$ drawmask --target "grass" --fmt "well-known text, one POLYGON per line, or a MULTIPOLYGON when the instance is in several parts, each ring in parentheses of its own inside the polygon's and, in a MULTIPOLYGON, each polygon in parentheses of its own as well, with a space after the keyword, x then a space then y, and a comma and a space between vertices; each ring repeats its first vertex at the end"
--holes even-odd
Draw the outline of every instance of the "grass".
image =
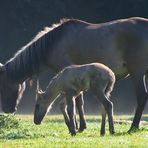
POLYGON ((108 123, 106 129, 106 134, 104 137, 100 137, 99 133, 100 131, 100 116, 92 115, 86 116, 87 122, 87 129, 82 133, 78 133, 74 138, 69 134, 65 124, 62 116, 58 115, 54 115, 46 117, 42 124, 38 126, 33 124, 33 115, 16 115, 15 117, 11 115, 5 116, 0 116, 0 148, 57 148, 64 148, 70 147, 79 148, 92 148, 90 147, 97 148, 102 147, 107 148, 118 147, 122 148, 129 147, 139 147, 148 148, 148 115, 144 115, 143 119, 145 122, 136 133, 128 134, 126 133, 130 126, 130 122, 121 122, 122 120, 126 121, 132 120, 131 116, 115 116, 116 120, 122 119, 120 121, 115 123, 116 134, 111 136, 108 131, 108 123))

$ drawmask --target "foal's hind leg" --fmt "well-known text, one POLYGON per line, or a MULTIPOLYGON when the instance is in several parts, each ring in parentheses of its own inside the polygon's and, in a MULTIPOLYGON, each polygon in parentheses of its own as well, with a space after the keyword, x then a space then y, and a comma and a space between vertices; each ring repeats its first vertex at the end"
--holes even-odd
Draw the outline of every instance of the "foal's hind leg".
MULTIPOLYGON (((113 105, 111 101, 109 100, 108 99, 105 95, 105 93, 103 92, 105 84, 107 83, 102 81, 102 85, 101 82, 100 84, 98 83, 99 81, 98 82, 96 78, 96 81, 95 79, 91 81, 90 85, 90 89, 95 96, 97 97, 104 107, 106 112, 107 112, 109 123, 109 129, 111 134, 112 134, 116 133, 114 131, 113 114, 113 105)), ((102 121, 103 119, 101 126, 102 126, 101 128, 102 132, 101 130, 101 135, 104 135, 105 133, 105 115, 106 117, 105 113, 103 114, 102 115, 102 121)))
POLYGON ((103 105, 101 104, 102 117, 101 126, 101 130, 100 135, 103 136, 105 135, 105 131, 106 117, 106 111, 103 105))
MULTIPOLYGON (((114 130, 113 115, 113 105, 111 101, 107 99, 103 92, 102 91, 98 91, 96 92, 95 90, 94 95, 95 93, 97 97, 103 105, 107 113, 109 122, 109 130, 111 134, 114 134, 115 133, 114 130)), ((104 122, 105 121, 104 115, 103 114, 103 119, 104 121, 101 121, 104 122)), ((104 135, 106 133, 104 132, 100 134, 104 135)), ((105 126, 104 123, 101 125, 104 126, 105 126)), ((104 127, 101 127, 102 131, 104 127)))
POLYGON ((137 98, 137 105, 136 112, 134 117, 133 122, 129 131, 128 132, 134 131, 134 130, 139 128, 140 118, 141 120, 142 113, 146 104, 147 98, 148 98, 148 94, 146 93, 145 88, 143 81, 143 74, 139 74, 141 75, 131 75, 131 77, 135 85, 136 94, 137 98))
POLYGON ((82 132, 85 128, 86 130, 86 123, 84 113, 84 106, 83 93, 81 93, 76 99, 76 106, 78 110, 80 121, 79 133, 80 132, 82 132))
MULTIPOLYGON (((102 94, 102 96, 100 93, 100 98, 99 98, 101 101, 108 115, 109 125, 109 130, 111 134, 112 134, 116 133, 114 131, 113 115, 113 106, 112 102, 105 97, 106 96, 102 94)), ((102 127, 101 128, 102 130, 102 127)))

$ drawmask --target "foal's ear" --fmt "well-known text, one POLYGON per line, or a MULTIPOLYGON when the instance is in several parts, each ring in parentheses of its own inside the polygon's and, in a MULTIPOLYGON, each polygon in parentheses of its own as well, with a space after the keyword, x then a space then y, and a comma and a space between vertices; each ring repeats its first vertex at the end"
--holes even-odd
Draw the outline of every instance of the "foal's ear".
POLYGON ((43 94, 43 92, 41 88, 39 88, 39 90, 37 92, 38 96, 39 95, 43 94))
POLYGON ((40 87, 39 84, 39 79, 37 79, 36 90, 36 94, 38 95, 42 93, 43 92, 40 87))
POLYGON ((36 90, 36 100, 39 100, 37 99, 41 98, 43 91, 39 88, 40 89, 36 90))

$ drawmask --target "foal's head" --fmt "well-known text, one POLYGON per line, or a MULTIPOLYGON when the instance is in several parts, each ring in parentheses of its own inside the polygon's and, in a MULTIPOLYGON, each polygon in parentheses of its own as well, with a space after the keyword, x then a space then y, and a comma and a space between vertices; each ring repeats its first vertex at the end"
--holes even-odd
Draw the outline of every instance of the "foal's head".
POLYGON ((34 116, 34 123, 37 124, 41 124, 42 121, 48 110, 48 106, 47 101, 44 97, 45 93, 41 90, 37 90, 37 99, 35 107, 34 116))
POLYGON ((23 93, 25 89, 25 81, 23 84, 13 83, 9 80, 7 79, 6 70, 4 65, 0 63, 0 93, 2 109, 5 113, 12 113, 16 111, 17 110, 17 106, 19 102, 22 97, 23 93))

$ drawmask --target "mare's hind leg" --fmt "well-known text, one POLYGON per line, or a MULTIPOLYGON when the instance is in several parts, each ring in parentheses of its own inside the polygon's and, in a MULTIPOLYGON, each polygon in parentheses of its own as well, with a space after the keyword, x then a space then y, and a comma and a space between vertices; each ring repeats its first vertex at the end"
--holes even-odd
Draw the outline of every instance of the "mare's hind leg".
POLYGON ((106 117, 106 111, 103 105, 101 104, 102 117, 101 126, 101 130, 100 135, 103 136, 105 135, 105 131, 106 117))
POLYGON ((137 105, 136 112, 134 117, 133 122, 129 131, 127 132, 136 131, 134 130, 139 128, 139 126, 140 121, 144 108, 145 107, 148 96, 148 94, 146 93, 144 84, 143 79, 143 74, 138 75, 140 74, 136 75, 131 75, 131 77, 135 85, 136 94, 137 98, 137 105))
POLYGON ((79 133, 80 132, 82 132, 85 128, 86 130, 86 123, 84 113, 84 106, 83 93, 81 93, 76 99, 76 106, 78 110, 80 121, 79 133))

